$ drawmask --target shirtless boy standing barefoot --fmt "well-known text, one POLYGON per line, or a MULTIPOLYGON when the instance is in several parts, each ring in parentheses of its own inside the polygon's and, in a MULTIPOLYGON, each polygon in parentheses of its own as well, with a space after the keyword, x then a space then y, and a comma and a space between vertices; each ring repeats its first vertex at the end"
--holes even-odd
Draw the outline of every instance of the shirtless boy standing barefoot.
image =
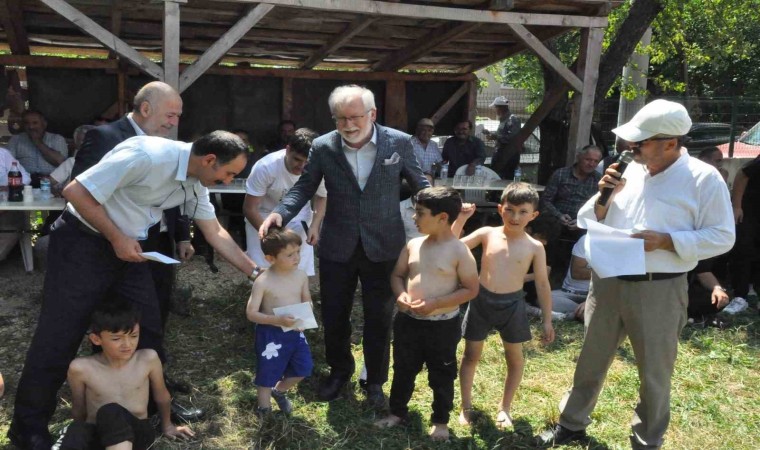
POLYGON ((414 219, 419 231, 427 236, 412 239, 402 250, 391 278, 391 286, 397 298, 398 311, 394 323, 394 340, 393 345, 394 373, 389 402, 390 415, 376 422, 377 427, 392 427, 405 421, 417 374, 421 371, 423 364, 427 364, 429 384, 433 391, 433 399, 430 437, 434 440, 447 440, 449 436, 448 426, 449 414, 453 407, 454 383, 457 374, 456 361, 456 349, 461 336, 459 321, 459 305, 474 298, 478 291, 478 279, 476 263, 470 252, 452 232, 451 225, 461 209, 461 197, 457 191, 446 187, 422 189, 417 195, 414 219))
POLYGON ((71 362, 68 372, 68 382, 72 392, 72 413, 74 421, 69 427, 61 445, 62 450, 75 449, 79 450, 102 449, 114 450, 147 449, 152 445, 156 436, 148 418, 148 399, 151 392, 159 412, 164 436, 187 438, 195 435, 188 427, 174 425, 170 418, 170 395, 164 384, 162 365, 156 352, 150 349, 137 350, 140 330, 139 322, 140 314, 131 303, 118 301, 103 305, 94 312, 89 339, 95 345, 102 347, 102 352, 91 356, 77 358, 71 362))
MULTIPOLYGON (((513 398, 522 378, 524 367, 522 343, 531 339, 523 290, 524 277, 533 264, 537 294, 543 317, 543 343, 551 343, 555 337, 551 315, 551 291, 547 275, 545 251, 542 244, 525 233, 525 226, 538 216, 537 208, 539 199, 538 194, 528 183, 511 183, 503 192, 498 210, 504 223, 503 227, 483 227, 461 239, 470 249, 482 245, 479 297, 470 302, 463 322, 463 333, 465 340, 465 350, 460 369, 461 407, 459 422, 464 425, 470 424, 471 418, 473 380, 486 337, 492 329, 498 330, 503 341, 507 366, 507 376, 502 400, 496 420, 497 427, 504 428, 513 426, 510 411, 513 398)), ((475 212, 472 206, 463 209, 453 227, 454 233, 458 236, 467 219, 475 212)))

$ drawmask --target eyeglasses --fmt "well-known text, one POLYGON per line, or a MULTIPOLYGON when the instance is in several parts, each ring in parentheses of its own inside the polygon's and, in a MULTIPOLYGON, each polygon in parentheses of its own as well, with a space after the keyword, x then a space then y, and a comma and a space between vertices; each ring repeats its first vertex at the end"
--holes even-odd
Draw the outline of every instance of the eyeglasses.
POLYGON ((332 119, 338 124, 344 125, 348 123, 348 122, 355 123, 365 118, 367 114, 370 110, 366 110, 364 115, 359 115, 347 117, 341 117, 333 116, 332 119))
POLYGON ((628 148, 633 151, 636 151, 640 150, 641 146, 645 143, 649 141, 664 141, 673 139, 677 139, 677 137, 660 137, 658 138, 650 138, 642 140, 643 141, 633 142, 629 143, 628 148))

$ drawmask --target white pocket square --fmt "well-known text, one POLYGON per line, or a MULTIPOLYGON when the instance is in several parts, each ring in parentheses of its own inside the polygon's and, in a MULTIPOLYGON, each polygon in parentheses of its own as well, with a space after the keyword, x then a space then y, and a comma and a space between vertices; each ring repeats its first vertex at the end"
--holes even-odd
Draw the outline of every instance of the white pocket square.
POLYGON ((397 164, 400 160, 400 155, 396 152, 394 152, 391 156, 391 158, 385 159, 383 163, 383 165, 390 165, 397 164))

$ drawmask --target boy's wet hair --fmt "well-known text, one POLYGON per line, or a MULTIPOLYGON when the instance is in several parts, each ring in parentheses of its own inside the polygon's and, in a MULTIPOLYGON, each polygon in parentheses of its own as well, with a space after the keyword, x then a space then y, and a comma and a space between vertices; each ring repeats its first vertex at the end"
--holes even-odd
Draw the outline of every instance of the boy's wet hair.
POLYGON ((104 331, 115 333, 120 332, 131 332, 140 321, 141 313, 132 303, 125 300, 116 300, 107 302, 97 307, 92 316, 90 331, 92 333, 98 334, 104 331))
POLYGON ((539 205, 539 193, 530 184, 522 182, 511 182, 505 189, 502 194, 500 202, 503 205, 506 201, 513 205, 517 205, 529 203, 533 206, 534 210, 537 210, 539 205))
POLYGON ((526 231, 533 237, 539 236, 545 239, 548 243, 557 239, 561 233, 562 229, 562 225, 557 218, 549 214, 540 214, 537 218, 530 222, 526 228, 526 231))
POLYGON ((456 220, 462 207, 462 201, 461 194, 456 190, 450 187, 442 186, 437 187, 431 187, 420 190, 415 196, 416 204, 429 209, 434 216, 444 212, 448 214, 448 221, 450 225, 456 220))
POLYGON ((261 241, 261 248, 264 255, 275 257, 289 245, 302 245, 302 239, 296 232, 288 228, 271 227, 266 235, 261 241))

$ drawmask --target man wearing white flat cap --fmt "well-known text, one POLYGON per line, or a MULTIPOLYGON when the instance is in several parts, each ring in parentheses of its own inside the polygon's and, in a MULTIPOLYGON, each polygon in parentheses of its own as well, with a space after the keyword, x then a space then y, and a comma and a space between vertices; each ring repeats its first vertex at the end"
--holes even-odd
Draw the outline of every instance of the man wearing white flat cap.
MULTIPOLYGON (((505 96, 497 96, 488 107, 495 107, 500 122, 495 134, 488 133, 496 142, 496 148, 493 157, 493 161, 497 161, 500 153, 509 151, 509 143, 520 130, 521 126, 519 118, 510 112, 509 101, 505 96)), ((521 151, 518 151, 506 157, 506 165, 499 171, 499 175, 505 179, 512 179, 514 175, 515 170, 519 164, 521 151)))
POLYGON ((684 138, 691 126, 691 121, 683 105, 665 100, 656 100, 644 106, 628 123, 613 130, 633 150, 634 158, 619 180, 618 164, 612 164, 598 184, 600 188, 613 188, 612 195, 605 204, 598 204, 599 194, 591 198, 579 211, 578 221, 597 221, 620 230, 635 230, 631 237, 644 240, 646 273, 603 278, 594 273, 585 311, 585 341, 576 366, 572 387, 561 400, 559 425, 539 435, 539 445, 557 445, 583 438, 607 372, 620 342, 628 335, 633 349, 640 379, 639 399, 632 421, 631 445, 633 449, 661 448, 670 417, 670 385, 677 354, 678 337, 687 319, 686 311, 688 302, 686 272, 694 268, 698 261, 724 253, 732 247, 735 238, 729 192, 717 170, 696 158, 690 157, 683 146, 684 138))

